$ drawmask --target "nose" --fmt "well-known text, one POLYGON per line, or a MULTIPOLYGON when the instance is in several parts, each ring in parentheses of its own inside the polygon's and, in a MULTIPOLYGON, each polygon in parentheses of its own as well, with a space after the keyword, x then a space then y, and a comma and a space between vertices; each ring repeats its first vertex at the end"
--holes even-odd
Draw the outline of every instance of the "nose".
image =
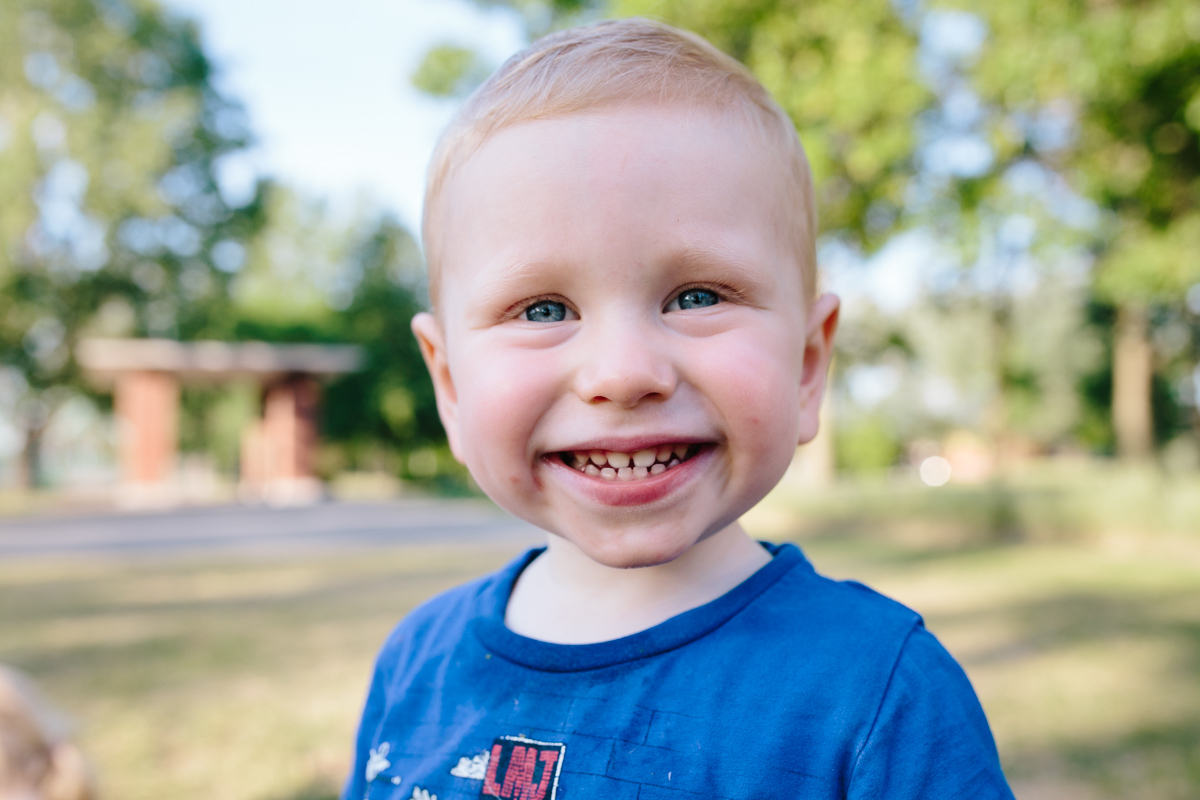
POLYGON ((646 401, 665 400, 674 392, 678 379, 665 333, 649 325, 639 325, 626 319, 612 324, 594 326, 588 333, 575 378, 575 390, 580 399, 590 404, 613 403, 622 408, 632 408, 646 401))

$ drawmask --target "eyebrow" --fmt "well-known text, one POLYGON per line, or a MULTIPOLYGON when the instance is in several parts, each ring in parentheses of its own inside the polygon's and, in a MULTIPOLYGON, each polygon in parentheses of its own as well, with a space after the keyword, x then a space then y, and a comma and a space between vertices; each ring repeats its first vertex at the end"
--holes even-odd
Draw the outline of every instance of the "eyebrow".
POLYGON ((742 301, 748 299, 746 291, 742 291, 741 286, 753 292, 763 285, 762 269, 753 262, 748 260, 740 254, 719 246, 688 244, 673 258, 680 266, 690 270, 700 270, 711 269, 718 270, 725 276, 730 276, 736 285, 728 288, 741 296, 742 301))
POLYGON ((741 276, 751 279, 754 266, 741 256, 720 246, 689 244, 681 248, 678 254, 674 257, 683 267, 718 267, 724 270, 731 270, 741 276))
POLYGON ((552 266, 554 262, 536 259, 532 260, 510 259, 492 270, 473 287, 471 298, 465 309, 468 319, 475 319, 479 324, 483 324, 497 312, 496 305, 502 303, 507 307, 513 296, 518 294, 522 295, 528 292, 526 284, 535 274, 539 279, 545 276, 547 267, 552 266))
POLYGON ((512 260, 503 264, 493 271, 477 284, 475 294, 484 298, 485 303, 497 296, 502 296, 509 293, 529 279, 530 275, 544 269, 552 263, 540 260, 512 260))

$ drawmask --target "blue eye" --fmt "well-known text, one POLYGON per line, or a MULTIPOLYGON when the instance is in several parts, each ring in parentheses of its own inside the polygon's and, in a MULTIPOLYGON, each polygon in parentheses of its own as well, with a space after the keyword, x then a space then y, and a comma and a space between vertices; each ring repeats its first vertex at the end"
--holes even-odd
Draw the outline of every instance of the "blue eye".
POLYGON ((565 305, 561 302, 549 301, 541 301, 528 306, 524 312, 524 318, 529 321, 536 322, 559 322, 565 320, 567 312, 565 305))
POLYGON ((681 293, 677 299, 678 305, 681 310, 700 308, 711 306, 720 302, 720 297, 714 292, 710 290, 697 288, 687 290, 681 293))

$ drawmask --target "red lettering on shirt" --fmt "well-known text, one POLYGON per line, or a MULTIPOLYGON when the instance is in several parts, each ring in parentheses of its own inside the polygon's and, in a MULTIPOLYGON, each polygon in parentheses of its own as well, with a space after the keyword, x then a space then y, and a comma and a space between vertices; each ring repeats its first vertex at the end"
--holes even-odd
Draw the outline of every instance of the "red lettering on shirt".
POLYGON ((555 800, 557 793, 558 772, 561 767, 566 744, 539 741, 520 736, 500 736, 493 742, 480 794, 480 798, 503 798, 507 800, 555 800))
POLYGON ((509 769, 510 773, 515 770, 517 774, 515 782, 515 800, 535 800, 534 796, 536 792, 537 784, 533 781, 538 761, 538 752, 536 747, 528 747, 522 759, 518 761, 514 748, 514 757, 510 763, 509 769))
POLYGON ((498 769, 503 746, 499 743, 495 743, 492 747, 490 754, 488 766, 482 791, 484 795, 498 796, 501 788, 496 782, 497 769, 498 769))
POLYGON ((540 752, 540 759, 543 763, 541 777, 536 787, 530 787, 534 790, 529 800, 543 800, 554 773, 554 769, 558 759, 559 754, 559 750, 544 750, 540 752))
POLYGON ((520 744, 514 747, 509 759, 503 784, 500 791, 500 797, 506 798, 511 797, 517 779, 523 768, 525 756, 526 748, 520 744))

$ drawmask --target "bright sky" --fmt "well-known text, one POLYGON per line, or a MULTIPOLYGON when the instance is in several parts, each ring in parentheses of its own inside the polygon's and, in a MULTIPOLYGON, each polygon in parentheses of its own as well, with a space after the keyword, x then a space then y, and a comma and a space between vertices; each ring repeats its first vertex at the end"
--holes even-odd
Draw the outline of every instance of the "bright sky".
POLYGON ((166 0, 165 5, 200 21, 207 50, 222 71, 217 86, 244 104, 259 143, 245 164, 230 165, 230 179, 249 167, 312 195, 348 205, 364 195, 394 212, 414 233, 418 230, 425 169, 434 141, 454 109, 454 103, 430 99, 411 87, 409 77, 430 45, 448 41, 475 47, 496 65, 522 45, 520 27, 510 11, 481 8, 464 0, 166 0))

